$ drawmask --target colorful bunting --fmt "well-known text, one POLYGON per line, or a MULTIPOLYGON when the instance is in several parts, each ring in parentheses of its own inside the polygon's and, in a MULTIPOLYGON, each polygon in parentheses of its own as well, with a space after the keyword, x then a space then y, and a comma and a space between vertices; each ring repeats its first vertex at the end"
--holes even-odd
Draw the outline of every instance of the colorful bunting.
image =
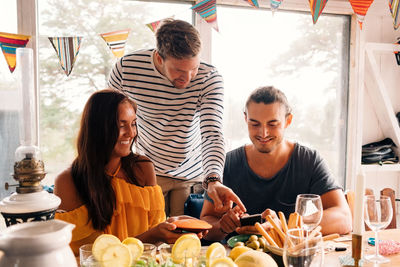
POLYGON ((100 35, 104 40, 107 44, 108 46, 111 50, 115 57, 119 58, 123 56, 124 55, 125 45, 130 32, 130 29, 124 29, 126 30, 121 30, 112 32, 104 33, 100 34, 100 35))
POLYGON ((279 7, 283 1, 284 0, 270 0, 270 5, 272 13, 273 15, 274 13, 279 7))
POLYGON ((259 5, 257 0, 243 0, 247 2, 254 7, 259 8, 259 5))
POLYGON ((362 29, 362 24, 364 20, 366 14, 370 6, 374 0, 349 0, 352 7, 354 11, 355 12, 359 23, 360 29, 362 29))
MULTIPOLYGON (((395 51, 394 53, 396 58, 397 63, 400 67, 400 51, 395 51)), ((400 37, 396 39, 398 40, 396 44, 400 44, 400 37)))
POLYGON ((206 20, 206 22, 210 24, 216 31, 220 31, 218 29, 217 19, 216 0, 202 0, 197 3, 193 6, 190 8, 192 9, 199 14, 202 18, 206 20))
POLYGON ((11 73, 15 70, 16 64, 16 49, 21 47, 25 47, 29 40, 31 36, 16 34, 15 34, 0 32, 0 46, 2 50, 11 73))
POLYGON ((81 42, 83 37, 48 37, 57 54, 60 61, 61 66, 68 77, 71 72, 80 48, 81 42))
POLYGON ((313 24, 317 24, 316 23, 320 15, 325 7, 326 4, 328 0, 309 0, 310 7, 313 21, 313 24))
POLYGON ((155 33, 159 25, 163 20, 160 20, 153 22, 146 24, 146 25, 151 31, 155 33))
POLYGON ((389 0, 389 8, 393 18, 393 23, 395 31, 396 30, 399 28, 400 24, 399 16, 400 8, 400 1, 398 0, 389 0))

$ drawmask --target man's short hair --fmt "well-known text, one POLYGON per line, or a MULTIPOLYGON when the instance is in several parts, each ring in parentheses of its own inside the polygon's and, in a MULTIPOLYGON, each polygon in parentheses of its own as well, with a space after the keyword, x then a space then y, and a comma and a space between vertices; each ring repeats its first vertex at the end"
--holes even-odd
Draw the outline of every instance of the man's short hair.
POLYGON ((269 104, 275 103, 277 102, 284 106, 286 110, 286 116, 290 114, 291 114, 292 110, 284 93, 278 89, 272 86, 264 86, 256 89, 251 93, 246 102, 245 108, 245 112, 247 112, 248 107, 251 102, 269 104))
POLYGON ((196 28, 189 23, 185 21, 179 20, 167 19, 162 22, 158 29, 156 33, 157 46, 157 50, 160 56, 164 59, 167 57, 172 57, 178 59, 182 59, 191 58, 198 55, 201 49, 201 42, 199 33, 196 28))

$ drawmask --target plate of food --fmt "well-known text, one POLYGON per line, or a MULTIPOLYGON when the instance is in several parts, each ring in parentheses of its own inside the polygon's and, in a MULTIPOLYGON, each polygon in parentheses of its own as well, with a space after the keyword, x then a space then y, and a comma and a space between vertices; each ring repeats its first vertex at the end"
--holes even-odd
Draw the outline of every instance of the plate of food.
POLYGON ((198 233, 206 230, 210 230, 212 227, 213 226, 205 221, 193 218, 189 219, 182 219, 171 222, 177 226, 176 230, 181 230, 185 232, 187 232, 198 233))
POLYGON ((232 248, 238 246, 245 246, 255 250, 261 250, 265 252, 272 252, 272 253, 277 255, 282 256, 283 253, 283 249, 281 248, 269 245, 265 238, 260 235, 250 235, 240 234, 242 235, 237 235, 230 238, 229 238, 227 242, 228 246, 232 248))

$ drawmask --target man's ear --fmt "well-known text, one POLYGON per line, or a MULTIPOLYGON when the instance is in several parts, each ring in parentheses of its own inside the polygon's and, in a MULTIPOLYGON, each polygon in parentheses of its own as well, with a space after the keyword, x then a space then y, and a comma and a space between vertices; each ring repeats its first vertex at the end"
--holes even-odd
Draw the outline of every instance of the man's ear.
POLYGON ((243 112, 245 121, 247 124, 247 114, 246 110, 243 112))
POLYGON ((291 113, 287 115, 286 118, 285 128, 286 128, 290 125, 292 121, 293 116, 291 113))
POLYGON ((158 65, 162 65, 163 63, 163 59, 159 53, 157 52, 159 51, 155 51, 154 53, 155 57, 155 59, 158 65))

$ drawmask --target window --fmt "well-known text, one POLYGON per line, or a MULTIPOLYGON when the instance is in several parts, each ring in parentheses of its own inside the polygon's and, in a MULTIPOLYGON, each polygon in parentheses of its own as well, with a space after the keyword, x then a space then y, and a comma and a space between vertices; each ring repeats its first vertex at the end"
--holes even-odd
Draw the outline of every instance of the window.
POLYGON ((313 25, 310 13, 290 12, 279 10, 273 16, 269 10, 218 6, 218 21, 220 33, 213 31, 212 48, 212 62, 224 77, 225 85, 225 136, 230 150, 249 142, 243 111, 244 104, 251 91, 260 86, 273 85, 285 93, 293 110, 293 121, 285 134, 288 138, 318 150, 341 185, 344 185, 347 112, 347 104, 350 21, 350 16, 328 15, 321 15, 317 24, 313 25))
MULTIPOLYGON (((12 177, 14 162, 14 153, 19 144, 18 106, 17 89, 17 81, 16 72, 11 73, 2 52, 0 52, 0 130, 0 178, 0 198, 2 199, 10 194, 10 191, 6 191, 4 188, 4 183, 15 184, 17 183, 12 177)), ((6 1, 6 4, 0 10, 0 32, 17 33, 17 12, 16 1, 6 1)))
POLYGON ((39 5, 39 35, 40 95, 40 129, 41 149, 47 174, 43 184, 52 184, 56 175, 69 166, 75 157, 76 139, 78 132, 81 112, 90 94, 97 90, 106 88, 109 73, 116 60, 109 48, 99 34, 119 30, 130 28, 131 30, 125 49, 125 54, 135 50, 154 47, 155 43, 154 34, 145 24, 161 19, 173 16, 178 19, 192 21, 192 15, 189 4, 170 2, 161 3, 157 2, 129 1, 117 0, 86 1, 74 0, 69 1, 47 0, 40 0, 39 5), (83 36, 80 50, 70 76, 66 76, 61 67, 57 56, 48 38, 56 36, 83 36))
MULTIPOLYGON (((273 18, 270 11, 265 9, 243 8, 218 5, 219 34, 212 29, 212 62, 224 77, 225 83, 225 136, 230 150, 248 142, 247 129, 243 119, 244 102, 252 90, 262 85, 273 85, 285 92, 294 110, 294 120, 287 132, 288 137, 318 150, 326 160, 340 183, 344 185, 346 134, 350 17, 334 15, 321 15, 317 24, 313 26, 310 12, 290 12, 278 9, 273 18)), ((69 1, 41 0, 38 3, 39 11, 40 127, 41 150, 47 173, 44 184, 52 184, 56 175, 70 164, 75 156, 75 143, 82 109, 88 97, 93 91, 105 88, 109 72, 116 59, 98 34, 130 27, 131 31, 126 47, 126 52, 155 46, 154 35, 144 24, 172 16, 192 22, 191 1, 141 1, 105 0, 93 1, 73 0, 69 1), (49 41, 48 36, 83 36, 82 45, 71 74, 68 78, 61 68, 56 54, 49 41)), ((10 123, 14 115, 0 118, 0 145, 8 144, 7 160, 0 158, 0 174, 4 176, 12 172, 13 154, 18 144, 18 123, 10 123)), ((8 92, 15 90, 15 77, 9 73, 7 66, 0 56, 0 94, 5 95, 0 98, 0 116, 4 116, 4 109, 12 110, 12 94, 8 92)), ((15 29, 5 29, 5 25, 10 26, 10 19, 5 23, 3 14, 11 14, 17 8, 9 2, 13 8, 0 9, 0 31, 17 32, 15 15, 15 29)))

